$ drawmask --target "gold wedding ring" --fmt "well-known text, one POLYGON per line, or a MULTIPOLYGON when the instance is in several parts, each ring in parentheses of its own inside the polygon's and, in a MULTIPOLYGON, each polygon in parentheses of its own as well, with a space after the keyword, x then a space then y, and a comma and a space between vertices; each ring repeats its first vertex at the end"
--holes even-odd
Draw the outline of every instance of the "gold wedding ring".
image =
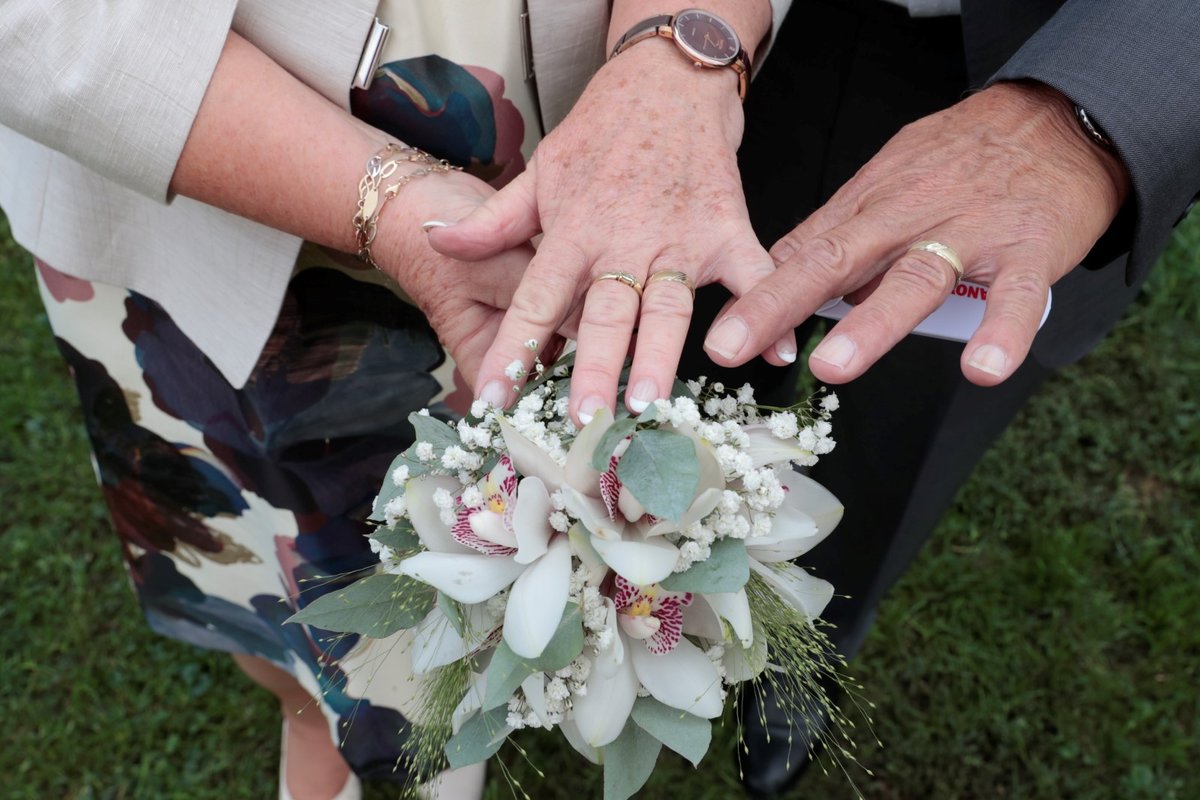
POLYGON ((640 298, 642 296, 643 286, 641 282, 631 273, 622 271, 616 271, 612 272, 606 272, 599 275, 592 281, 593 285, 601 281, 608 280, 613 280, 623 284, 634 290, 640 298))
POLYGON ((955 286, 964 279, 964 270, 962 262, 957 253, 950 246, 935 240, 928 240, 915 243, 906 252, 925 251, 934 254, 950 265, 955 274, 955 286))
POLYGON ((672 270, 665 270, 654 273, 647 279, 646 284, 647 289, 651 285, 657 282, 664 281, 680 283, 686 287, 694 299, 696 290, 694 284, 690 278, 683 272, 672 270))

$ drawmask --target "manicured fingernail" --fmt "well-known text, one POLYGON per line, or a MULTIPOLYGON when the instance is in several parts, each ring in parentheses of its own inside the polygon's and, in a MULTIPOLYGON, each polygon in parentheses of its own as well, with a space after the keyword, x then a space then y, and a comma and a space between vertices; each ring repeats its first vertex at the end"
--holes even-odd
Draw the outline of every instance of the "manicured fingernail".
POLYGON ((579 420, 585 425, 590 423, 599 409, 605 407, 603 399, 598 396, 589 396, 582 401, 579 407, 578 414, 579 420))
POLYGON ((645 410, 654 400, 658 399, 659 395, 658 387, 653 381, 647 380, 642 380, 635 385, 630 392, 627 402, 630 409, 635 413, 639 414, 645 410))
POLYGON ((795 344, 789 339, 785 339, 779 341, 775 346, 776 355, 782 360, 787 363, 794 363, 797 358, 797 350, 795 344))
POLYGON ((426 232, 427 232, 434 228, 441 228, 448 227, 450 223, 438 220, 430 220, 421 224, 421 229, 426 232))
POLYGON ((968 359, 968 364, 986 373, 999 377, 1006 376, 1008 369, 1008 357, 1004 350, 993 344, 984 344, 976 348, 968 359))
POLYGON ((846 367, 855 354, 857 349, 854 341, 844 334, 838 334, 827 338, 812 352, 812 357, 841 368, 846 367))
POLYGON ((479 396, 480 399, 494 407, 503 408, 507 403, 509 391, 504 383, 500 381, 492 381, 485 385, 479 396))
POLYGON ((738 317, 731 316, 726 318, 710 331, 705 341, 704 347, 727 359, 734 359, 748 340, 749 330, 744 322, 738 317))

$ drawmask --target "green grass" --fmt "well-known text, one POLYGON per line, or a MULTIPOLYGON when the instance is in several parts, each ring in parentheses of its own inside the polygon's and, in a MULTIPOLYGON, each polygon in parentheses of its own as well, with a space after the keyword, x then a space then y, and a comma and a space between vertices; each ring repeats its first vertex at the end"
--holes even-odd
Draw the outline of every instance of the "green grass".
MULTIPOLYGON (((1142 298, 1113 336, 1078 366, 1063 371, 1025 411, 978 470, 916 564, 890 598, 854 670, 875 702, 875 728, 886 747, 863 746, 855 779, 868 798, 1200 798, 1200 582, 1200 338, 1200 219, 1180 230, 1142 298)), ((272 701, 240 675, 226 656, 201 652, 151 634, 141 620, 94 484, 73 390, 55 352, 36 292, 29 258, 12 244, 0 219, 0 334, 0 508, 5 509, 0 552, 0 716, 6 730, 0 754, 0 797, 16 798, 269 798, 275 791, 278 720, 272 701)), ((542 782, 511 747, 504 759, 534 798, 599 798, 600 776, 549 735, 524 738, 532 761, 551 777, 542 782)), ((738 797, 729 731, 720 731, 708 761, 699 772, 666 755, 643 797, 704 799, 738 797)), ((794 797, 851 798, 844 776, 811 773, 794 797)), ((489 797, 510 796, 494 766, 489 797)), ((388 787, 374 787, 370 797, 393 797, 388 787)))

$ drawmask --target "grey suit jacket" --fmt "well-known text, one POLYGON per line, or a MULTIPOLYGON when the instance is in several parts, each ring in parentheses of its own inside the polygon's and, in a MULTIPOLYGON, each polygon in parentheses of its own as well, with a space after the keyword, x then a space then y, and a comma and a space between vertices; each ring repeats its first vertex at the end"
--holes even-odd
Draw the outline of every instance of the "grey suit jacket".
POLYGON ((1050 85, 1086 109, 1113 142, 1132 178, 1132 195, 1125 208, 1083 264, 1055 286, 1055 308, 1034 345, 1033 357, 1053 368, 1081 357, 1111 328, 1131 300, 1170 238, 1174 226, 1200 195, 1200 2, 1185 0, 961 0, 964 42, 971 84, 981 86, 1002 80, 1032 79, 1050 85))

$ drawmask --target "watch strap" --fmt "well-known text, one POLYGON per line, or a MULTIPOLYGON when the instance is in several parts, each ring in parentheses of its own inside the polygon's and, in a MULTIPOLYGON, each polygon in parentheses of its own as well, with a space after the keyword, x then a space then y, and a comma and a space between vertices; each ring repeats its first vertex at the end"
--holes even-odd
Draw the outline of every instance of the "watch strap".
POLYGON ((609 56, 610 59, 622 52, 630 46, 640 41, 656 36, 672 37, 671 24, 674 18, 673 14, 663 14, 646 19, 636 25, 624 34, 615 44, 609 56))

